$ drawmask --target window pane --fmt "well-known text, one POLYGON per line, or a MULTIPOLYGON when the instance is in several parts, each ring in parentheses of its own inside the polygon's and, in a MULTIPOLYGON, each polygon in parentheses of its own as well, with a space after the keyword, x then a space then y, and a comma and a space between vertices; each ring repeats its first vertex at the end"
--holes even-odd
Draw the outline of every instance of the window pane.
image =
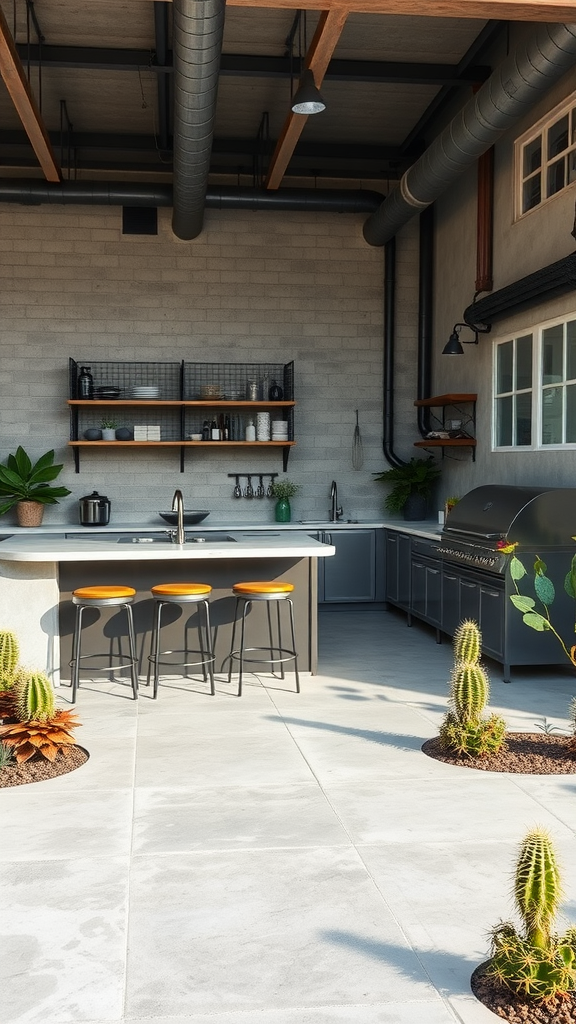
POLYGON ((561 382, 563 379, 563 326, 562 324, 546 329, 543 333, 542 360, 542 380, 543 384, 549 384, 561 382))
POLYGON ((566 114, 550 127, 548 134, 548 159, 551 159, 566 149, 568 145, 568 114, 566 114))
POLYGON ((541 138, 540 136, 526 145, 523 151, 523 177, 527 177, 541 167, 541 159, 542 153, 541 138))
POLYGON ((566 389, 566 436, 565 441, 568 443, 576 443, 576 385, 569 385, 566 389))
POLYGON ((569 321, 566 326, 567 350, 567 379, 576 379, 576 321, 569 321))
POLYGON ((541 179, 540 174, 538 174, 524 182, 523 189, 522 209, 524 213, 537 206, 541 201, 541 179))
POLYGON ((520 446, 525 445, 531 445, 532 433, 531 422, 532 397, 531 393, 525 393, 516 396, 516 444, 520 446))
POLYGON ((496 387, 497 395, 511 391, 513 386, 512 368, 513 364, 513 343, 512 341, 499 345, 497 351, 497 382, 496 387))
POLYGON ((508 446, 512 445, 512 426, 513 404, 513 398, 511 397, 496 400, 496 446, 508 446))
POLYGON ((526 335, 517 339, 516 348, 516 389, 521 390, 532 387, 532 335, 526 335))
POLYGON ((565 161, 563 157, 562 159, 549 166, 547 176, 547 196, 554 195, 565 187, 565 161))
POLYGON ((549 388, 542 391, 543 398, 542 421, 542 444, 560 444, 562 441, 562 400, 563 388, 549 388))

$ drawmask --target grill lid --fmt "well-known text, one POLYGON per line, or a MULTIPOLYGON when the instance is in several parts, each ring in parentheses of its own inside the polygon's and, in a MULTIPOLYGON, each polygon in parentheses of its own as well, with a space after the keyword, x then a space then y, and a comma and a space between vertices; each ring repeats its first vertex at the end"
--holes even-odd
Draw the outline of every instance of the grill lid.
POLYGON ((494 546, 501 539, 540 549, 555 547, 573 547, 572 537, 576 532, 576 488, 552 488, 497 485, 486 485, 474 489, 466 494, 450 512, 442 536, 446 540, 456 540, 465 536, 494 546))

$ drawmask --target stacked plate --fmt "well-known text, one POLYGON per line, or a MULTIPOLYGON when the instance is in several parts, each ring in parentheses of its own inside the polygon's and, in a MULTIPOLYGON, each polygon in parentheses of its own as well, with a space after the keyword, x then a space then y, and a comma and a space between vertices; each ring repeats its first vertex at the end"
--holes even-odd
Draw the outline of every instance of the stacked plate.
POLYGON ((155 385, 149 386, 133 386, 131 389, 131 397, 135 399, 144 400, 151 400, 159 398, 160 392, 159 386, 155 385))
POLYGON ((267 412, 258 412, 256 419, 256 439, 259 441, 270 441, 270 414, 267 412))
POLYGON ((271 428, 272 430, 272 440, 279 441, 288 441, 288 422, 285 420, 272 420, 271 428))

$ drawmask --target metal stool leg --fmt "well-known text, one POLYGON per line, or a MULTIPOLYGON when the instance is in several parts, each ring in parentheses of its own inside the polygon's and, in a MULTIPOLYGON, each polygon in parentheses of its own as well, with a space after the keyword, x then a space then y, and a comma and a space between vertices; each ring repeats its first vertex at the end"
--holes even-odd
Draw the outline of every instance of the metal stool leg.
POLYGON ((83 610, 82 606, 77 605, 76 610, 74 632, 73 640, 72 657, 70 664, 72 668, 72 676, 71 680, 72 688, 72 703, 75 703, 77 691, 79 684, 79 666, 81 642, 82 614, 83 610))
POLYGON ((153 633, 152 644, 153 672, 153 699, 157 699, 158 686, 159 680, 160 638, 161 626, 161 619, 162 609, 165 604, 161 601, 157 601, 153 633))
POLYGON ((124 606, 126 611, 128 624, 128 639, 131 675, 133 694, 134 700, 138 699, 138 685, 137 662, 133 613, 131 603, 124 606))
MULTIPOLYGON (((276 602, 277 608, 277 617, 278 639, 278 644, 280 657, 283 659, 283 652, 282 635, 281 622, 280 605, 284 602, 278 601, 276 602)), ((281 679, 284 680, 285 676, 284 661, 280 660, 280 669, 281 679)))
POLYGON ((298 669, 297 650, 296 646, 295 629, 293 607, 293 601, 288 597, 287 602, 289 607, 292 645, 292 649, 294 652, 294 667, 296 687, 296 692, 300 694, 300 686, 298 669))
POLYGON ((233 626, 231 642, 229 666, 228 679, 228 683, 231 683, 235 647, 236 625, 237 623, 239 603, 240 599, 236 597, 235 609, 234 611, 233 626))
MULTIPOLYGON (((206 640, 208 659, 208 670, 210 682, 211 695, 215 695, 214 664, 214 656, 209 609, 209 604, 206 599, 203 603, 205 611, 205 618, 206 640)), ((198 608, 198 629, 201 636, 200 612, 200 608, 198 608)))
POLYGON ((245 635, 245 628, 246 616, 250 607, 252 602, 249 600, 244 600, 244 605, 242 614, 239 659, 238 697, 242 695, 243 667, 245 635))

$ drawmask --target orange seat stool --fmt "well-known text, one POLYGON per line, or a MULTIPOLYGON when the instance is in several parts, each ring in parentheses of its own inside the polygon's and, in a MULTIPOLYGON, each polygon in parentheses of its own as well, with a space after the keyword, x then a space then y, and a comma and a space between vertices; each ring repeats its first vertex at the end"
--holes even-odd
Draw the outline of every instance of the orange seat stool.
POLYGON ((211 694, 215 695, 214 668, 215 659, 211 631, 208 597, 212 590, 212 586, 196 583, 169 583, 156 585, 150 589, 155 601, 155 618, 149 658, 150 669, 153 667, 154 679, 153 699, 157 698, 160 670, 160 665, 169 665, 186 669, 198 666, 202 667, 203 675, 205 682, 209 677, 211 694), (160 640, 163 607, 174 605, 202 605, 204 609, 204 637, 200 617, 200 609, 198 609, 198 634, 199 650, 190 650, 187 645, 187 627, 185 627, 185 649, 177 651, 173 650, 160 651, 160 640), (162 655, 184 655, 184 660, 177 662, 162 660, 162 655), (194 661, 187 661, 190 654, 199 654, 201 659, 194 661))
POLYGON ((238 661, 239 668, 238 683, 238 696, 241 696, 244 664, 270 665, 273 672, 276 665, 280 666, 281 679, 285 678, 284 666, 286 662, 294 662, 296 692, 300 692, 294 620, 293 603, 290 596, 294 590, 294 585, 288 582, 268 581, 236 583, 232 589, 236 602, 231 645, 228 681, 231 682, 234 660, 238 661), (253 602, 267 602, 269 645, 265 647, 245 647, 246 619, 253 602), (281 604, 286 604, 289 609, 289 616, 292 648, 283 648, 280 608, 281 604), (277 609, 277 643, 274 642, 270 609, 274 601, 277 609), (235 648, 236 628, 241 602, 242 604, 240 642, 239 648, 235 648), (246 654, 266 652, 268 657, 246 658, 246 654))
POLYGON ((114 655, 110 652, 106 655, 111 663, 103 671, 109 671, 119 667, 130 666, 131 680, 134 700, 138 698, 138 685, 136 647, 132 609, 131 605, 136 592, 133 588, 125 586, 90 586, 76 589, 72 594, 72 601, 76 608, 76 612, 72 648, 72 658, 69 664, 72 670, 72 701, 75 702, 79 683, 80 661, 96 657, 103 658, 103 654, 93 654, 81 655, 82 618, 84 610, 88 608, 106 608, 115 607, 124 608, 127 615, 129 655, 123 655, 120 648, 118 655, 114 655), (112 664, 112 658, 116 659, 116 664, 112 664))

